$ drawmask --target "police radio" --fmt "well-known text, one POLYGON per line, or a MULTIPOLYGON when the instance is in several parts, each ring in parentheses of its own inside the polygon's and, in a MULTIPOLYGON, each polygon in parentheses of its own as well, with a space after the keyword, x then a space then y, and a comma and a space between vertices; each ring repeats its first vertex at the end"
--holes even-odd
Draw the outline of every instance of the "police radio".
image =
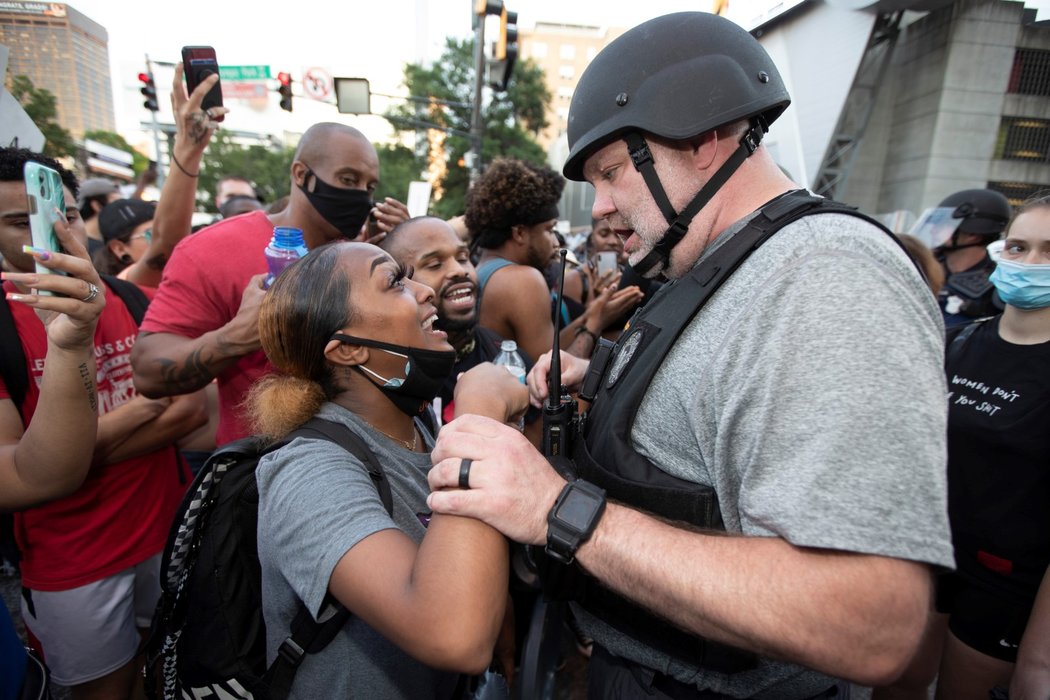
POLYGON ((560 325, 567 252, 564 248, 560 252, 561 261, 559 281, 556 298, 555 311, 555 324, 550 367, 548 379, 548 396, 543 408, 543 452, 557 470, 567 477, 574 476, 565 471, 572 471, 569 459, 572 453, 572 444, 577 428, 577 403, 568 390, 561 383, 560 344, 560 325))

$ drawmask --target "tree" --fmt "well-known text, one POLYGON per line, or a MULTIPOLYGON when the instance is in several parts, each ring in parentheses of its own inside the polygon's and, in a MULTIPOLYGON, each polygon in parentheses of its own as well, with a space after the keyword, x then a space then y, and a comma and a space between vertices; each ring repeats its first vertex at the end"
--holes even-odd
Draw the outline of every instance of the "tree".
POLYGON ((85 140, 89 139, 108 146, 127 152, 131 153, 133 159, 132 168, 136 176, 141 174, 149 165, 150 159, 130 146, 124 137, 116 133, 102 130, 86 131, 84 137, 85 140))
MULTIPOLYGON (((465 134, 470 132, 474 86, 474 40, 449 38, 442 56, 433 65, 407 64, 404 71, 404 85, 412 96, 432 98, 432 102, 412 101, 389 110, 386 115, 400 132, 417 131, 412 122, 429 122, 446 129, 454 129, 465 134)), ((494 93, 482 113, 483 128, 482 161, 487 163, 497 156, 513 157, 537 164, 546 164, 546 154, 534 139, 547 124, 545 113, 550 99, 542 70, 531 60, 517 62, 505 94, 494 93)), ((463 135, 449 133, 433 142, 429 158, 421 158, 417 169, 430 170, 429 165, 445 171, 438 179, 431 209, 435 215, 448 218, 462 213, 470 176, 464 158, 470 149, 470 139, 463 135), (443 158, 444 163, 434 163, 443 158)))
POLYGON ((407 201, 409 182, 421 180, 421 168, 419 160, 411 149, 401 144, 380 144, 376 146, 380 167, 380 182, 375 194, 375 200, 379 201, 388 196, 403 202, 407 201))
POLYGON ((294 153, 293 148, 257 145, 247 146, 234 142, 227 132, 217 131, 204 154, 198 185, 198 205, 215 213, 214 195, 216 182, 224 175, 237 175, 245 178, 253 183, 257 192, 267 203, 271 203, 289 193, 291 164, 294 153))
POLYGON ((76 147, 71 133, 57 123, 57 101, 53 93, 43 88, 36 88, 28 76, 18 75, 12 79, 11 93, 20 104, 33 122, 42 133, 45 139, 44 154, 53 157, 71 157, 75 155, 76 147))

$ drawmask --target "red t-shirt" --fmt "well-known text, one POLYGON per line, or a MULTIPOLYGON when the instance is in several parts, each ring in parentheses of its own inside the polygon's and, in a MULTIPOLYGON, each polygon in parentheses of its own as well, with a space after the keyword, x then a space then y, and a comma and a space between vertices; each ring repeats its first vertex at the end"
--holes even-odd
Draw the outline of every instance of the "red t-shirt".
MULTIPOLYGON (((23 557, 21 565, 24 586, 43 591, 66 590, 97 581, 138 564, 162 550, 176 510, 189 483, 189 474, 173 446, 168 446, 148 455, 91 468, 82 486, 70 496, 15 514, 15 535, 23 557)), ((116 293, 110 292, 95 333, 96 379, 100 416, 135 397, 129 354, 137 336, 136 323, 116 293)), ((47 348, 45 328, 30 307, 13 302, 9 304, 28 364, 29 380, 22 412, 23 424, 28 426, 37 407, 47 348)), ((0 379, 0 399, 11 397, 0 379)), ((15 291, 14 285, 7 281, 5 291, 15 291)))
MULTIPOLYGON (((224 326, 236 315, 250 278, 268 270, 263 251, 273 235, 273 226, 264 212, 258 211, 219 222, 183 239, 176 247, 164 270, 162 282, 140 329, 152 333, 170 333, 188 338, 195 338, 224 326)), ((217 376, 220 418, 215 441, 219 445, 251 434, 241 407, 251 386, 259 379, 273 370, 263 351, 259 350, 244 356, 217 376)))

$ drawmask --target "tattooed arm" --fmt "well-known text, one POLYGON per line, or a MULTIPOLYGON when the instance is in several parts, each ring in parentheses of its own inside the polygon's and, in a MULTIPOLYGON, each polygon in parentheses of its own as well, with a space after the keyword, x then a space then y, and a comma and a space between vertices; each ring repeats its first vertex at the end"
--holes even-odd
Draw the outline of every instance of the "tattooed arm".
MULTIPOLYGON (((9 304, 20 303, 32 307, 43 324, 47 337, 47 347, 37 403, 28 428, 23 430, 22 417, 11 398, 0 398, 0 511, 23 508, 71 493, 80 485, 88 471, 98 423, 95 377, 94 337, 98 319, 106 303, 105 288, 88 259, 83 246, 61 217, 54 226, 62 247, 70 254, 33 252, 33 259, 46 267, 65 272, 69 275, 4 272, 3 279, 15 285, 17 291, 7 295, 9 304), (66 296, 32 295, 33 290, 57 292, 66 296)), ((72 194, 66 191, 67 204, 72 202, 72 194)), ((5 337, 4 342, 20 342, 5 337)))
POLYGON ((196 201, 197 180, 204 152, 219 124, 215 119, 229 112, 225 107, 213 107, 206 112, 200 109, 204 96, 219 78, 211 75, 197 87, 191 95, 187 96, 183 82, 183 70, 181 62, 176 67, 171 93, 172 109, 177 127, 168 174, 163 187, 154 219, 149 247, 143 256, 123 272, 122 276, 142 286, 156 287, 160 284, 163 270, 174 248, 191 230, 191 223, 196 201))
POLYGON ((266 273, 252 277, 243 294, 237 314, 223 326, 193 339, 171 333, 152 333, 142 330, 133 348, 131 357, 136 392, 152 398, 190 393, 203 388, 214 378, 243 356, 261 348, 257 327, 259 307, 265 294, 262 283, 266 273))

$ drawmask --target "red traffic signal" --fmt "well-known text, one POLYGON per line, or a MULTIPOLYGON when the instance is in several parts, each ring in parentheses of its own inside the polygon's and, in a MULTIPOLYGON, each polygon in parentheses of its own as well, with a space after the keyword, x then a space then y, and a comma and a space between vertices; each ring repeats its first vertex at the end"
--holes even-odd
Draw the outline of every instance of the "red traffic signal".
POLYGON ((292 86, 291 88, 292 79, 291 74, 286 72, 279 72, 277 78, 279 85, 278 91, 281 97, 280 106, 284 111, 293 112, 292 99, 292 86))
POLYGON ((139 72, 138 79, 142 84, 140 91, 144 98, 143 106, 147 109, 154 112, 159 111, 156 88, 152 74, 147 72, 139 72))

